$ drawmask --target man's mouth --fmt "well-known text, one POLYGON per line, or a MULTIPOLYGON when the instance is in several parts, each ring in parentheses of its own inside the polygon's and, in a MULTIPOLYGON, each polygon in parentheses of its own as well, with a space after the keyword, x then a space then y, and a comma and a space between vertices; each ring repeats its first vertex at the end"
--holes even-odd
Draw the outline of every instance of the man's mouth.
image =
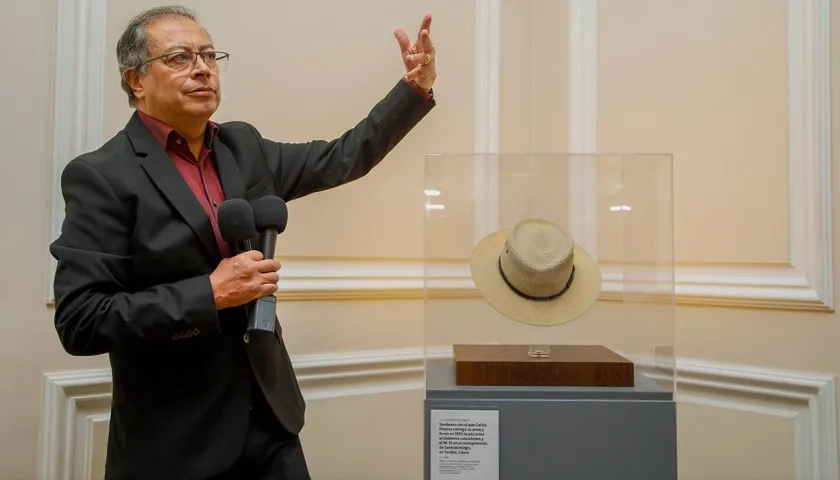
POLYGON ((213 92, 214 90, 210 87, 201 87, 194 89, 187 93, 207 92, 213 92))

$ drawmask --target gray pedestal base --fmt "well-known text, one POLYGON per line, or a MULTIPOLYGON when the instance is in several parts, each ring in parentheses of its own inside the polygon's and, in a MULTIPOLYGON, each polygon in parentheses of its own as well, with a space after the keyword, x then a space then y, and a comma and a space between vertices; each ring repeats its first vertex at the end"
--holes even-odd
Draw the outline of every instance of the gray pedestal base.
POLYGON ((512 388, 480 387, 458 387, 454 381, 454 368, 450 360, 429 361, 427 373, 427 395, 425 403, 424 480, 473 479, 469 471, 458 475, 435 475, 430 469, 438 449, 431 449, 433 434, 430 428, 433 410, 493 410, 498 412, 498 477, 480 480, 636 479, 653 480, 675 480, 677 476, 676 425, 676 408, 672 393, 646 377, 637 375, 635 388, 518 387, 512 388))

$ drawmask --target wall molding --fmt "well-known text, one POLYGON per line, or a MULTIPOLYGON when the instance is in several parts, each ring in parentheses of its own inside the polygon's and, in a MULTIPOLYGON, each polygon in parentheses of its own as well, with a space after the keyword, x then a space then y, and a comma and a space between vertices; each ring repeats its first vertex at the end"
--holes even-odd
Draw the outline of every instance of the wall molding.
POLYGON ((494 154, 500 151, 500 52, 501 30, 501 0, 475 0, 475 70, 474 153, 473 166, 474 196, 473 200, 474 212, 474 242, 478 241, 486 235, 498 228, 498 178, 499 170, 498 159, 494 154))
POLYGON ((593 258, 598 258, 596 221, 598 210, 597 166, 588 155, 597 151, 597 97, 598 87, 597 64, 597 33, 598 5, 597 0, 569 0, 568 6, 569 26, 569 117, 568 148, 571 155, 568 159, 569 173, 568 186, 568 221, 570 234, 582 245, 593 258))
MULTIPOLYGON (((838 480, 836 379, 833 375, 736 365, 689 358, 678 358, 676 362, 677 402, 688 402, 790 418, 795 424, 795 464, 797 480, 817 479, 838 480)), ((39 461, 39 480, 67 480, 89 477, 92 456, 91 443, 95 423, 107 421, 111 395, 111 377, 109 368, 46 373, 42 439, 39 461)), ((305 398, 311 400, 418 390, 424 389, 424 354, 436 358, 451 358, 451 348, 433 347, 426 351, 422 348, 353 351, 293 356, 292 360, 305 398)), ((656 371, 651 356, 626 354, 647 374, 666 380, 671 378, 656 371)))
MULTIPOLYGON (((718 265, 676 266, 674 280, 678 304, 825 311, 834 311, 833 252, 830 121, 830 0, 790 0, 788 4, 788 106, 790 233, 790 265, 744 268, 718 265)), ((574 153, 593 153, 597 151, 597 47, 597 4, 583 0, 570 0, 570 148, 574 153)), ((596 219, 596 200, 590 192, 596 192, 596 173, 582 165, 571 164, 577 179, 570 184, 570 222, 582 244, 594 252, 596 234, 594 221, 581 226, 582 219, 596 219)))
POLYGON ((467 263, 458 261, 427 264, 421 259, 372 259, 345 257, 331 258, 293 256, 289 257, 277 256, 281 264, 279 287, 275 295, 279 301, 329 301, 352 300, 420 300, 426 298, 469 298, 478 297, 467 263))
MULTIPOLYGON (((59 236, 64 215, 64 202, 61 195, 60 180, 64 168, 72 158, 101 146, 104 121, 104 76, 106 60, 106 0, 57 0, 53 114, 51 161, 52 176, 49 221, 51 242, 59 236)), ((53 280, 57 263, 50 255, 49 276, 47 280, 47 305, 54 303, 53 280)))
POLYGON ((90 419, 100 419, 109 412, 111 396, 111 376, 110 369, 93 369, 54 373, 46 373, 44 379, 44 398, 41 423, 41 433, 38 463, 38 480, 69 480, 90 478, 92 451, 90 441, 93 437, 94 422, 90 419))
MULTIPOLYGON (((282 266, 277 299, 285 302, 364 300, 414 300, 452 298, 481 298, 471 277, 468 261, 431 262, 426 263, 421 259, 279 256, 282 266)), ((602 301, 620 301, 632 298, 683 305, 740 307, 809 310, 813 310, 813 292, 807 282, 790 270, 773 278, 768 278, 767 269, 759 267, 740 268, 737 273, 702 267, 682 267, 677 269, 673 281, 668 269, 641 275, 637 266, 629 270, 632 274, 625 275, 621 267, 603 265, 602 301), (778 299, 781 295, 788 296, 784 303, 778 299), (726 284, 726 290, 721 291, 721 284, 726 284), (779 290, 783 281, 784 291, 779 290)))
POLYGON ((835 375, 728 364, 698 359, 677 359, 677 369, 678 402, 683 402, 789 418, 794 422, 794 460, 796 480, 824 479, 833 480, 840 478, 838 470, 837 410, 836 381, 835 375))
POLYGON ((830 0, 789 0, 789 39, 788 59, 789 63, 789 141, 790 255, 791 268, 777 274, 784 281, 784 274, 793 274, 807 283, 811 291, 813 308, 818 309, 834 310, 832 191, 831 114, 830 0))

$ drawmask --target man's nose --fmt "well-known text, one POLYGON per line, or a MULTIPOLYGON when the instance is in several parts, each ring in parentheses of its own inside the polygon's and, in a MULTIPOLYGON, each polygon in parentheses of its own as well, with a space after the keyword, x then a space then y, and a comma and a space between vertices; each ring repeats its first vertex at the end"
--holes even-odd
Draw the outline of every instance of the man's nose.
POLYGON ((192 75, 196 75, 200 74, 205 75, 209 75, 211 72, 211 70, 204 61, 202 55, 197 55, 195 61, 192 71, 192 75))

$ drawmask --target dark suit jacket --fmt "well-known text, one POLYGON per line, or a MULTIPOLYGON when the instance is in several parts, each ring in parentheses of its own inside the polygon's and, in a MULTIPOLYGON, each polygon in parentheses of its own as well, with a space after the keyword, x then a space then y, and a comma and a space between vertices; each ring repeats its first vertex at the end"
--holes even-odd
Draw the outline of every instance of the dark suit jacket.
MULTIPOLYGON (((61 185, 66 207, 61 235, 49 248, 58 263, 54 284, 56 297, 55 326, 62 345, 72 355, 109 354, 113 378, 113 398, 106 468, 110 479, 201 479, 229 468, 241 452, 249 423, 250 368, 264 391, 269 404, 284 427, 295 434, 303 427, 305 407, 277 321, 274 334, 246 334, 243 308, 216 311, 209 276, 221 260, 210 221, 175 166, 135 113, 125 128, 97 150, 73 159, 62 172, 61 185)), ((264 139, 254 127, 244 122, 222 123, 213 148, 226 198, 253 199, 274 194, 288 201, 358 179, 370 171, 434 106, 434 100, 426 100, 401 80, 359 124, 335 140, 290 144, 264 139)))

